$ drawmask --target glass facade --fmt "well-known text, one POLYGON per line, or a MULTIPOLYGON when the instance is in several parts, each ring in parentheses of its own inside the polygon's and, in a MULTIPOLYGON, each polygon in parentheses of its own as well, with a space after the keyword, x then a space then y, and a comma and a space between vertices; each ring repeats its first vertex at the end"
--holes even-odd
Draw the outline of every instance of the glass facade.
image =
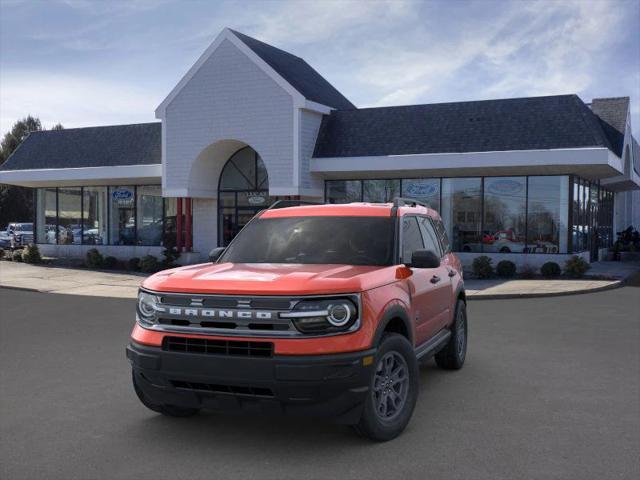
POLYGON ((67 188, 58 188, 58 244, 64 244, 68 245, 73 244, 81 245, 82 221, 81 217, 82 201, 82 191, 80 187, 71 187, 67 188))
POLYGON ((220 177, 218 202, 219 244, 223 246, 227 246, 243 226, 261 210, 272 204, 278 198, 269 196, 267 171, 263 162, 257 153, 249 147, 245 147, 232 155, 225 165, 220 177))
POLYGON ((444 178, 442 182, 442 197, 440 213, 443 219, 452 247, 453 251, 478 252, 482 251, 482 188, 481 178, 444 178))
POLYGON ((598 182, 593 182, 574 176, 572 180, 572 232, 571 239, 573 251, 578 252, 589 251, 596 255, 596 249, 612 247, 614 242, 613 222, 614 214, 614 193, 599 186, 598 182))
POLYGON ((36 190, 36 243, 43 243, 69 245, 135 245, 160 246, 164 244, 167 235, 175 234, 176 198, 162 198, 160 186, 114 186, 42 188, 36 190))
POLYGON ((327 203, 346 203, 356 201, 368 201, 389 202, 399 189, 403 196, 417 199, 438 210, 443 220, 435 229, 447 231, 451 250, 461 252, 494 253, 571 253, 612 246, 613 239, 613 193, 576 176, 519 176, 452 178, 419 178, 376 180, 371 184, 372 180, 327 180, 324 185, 327 203))

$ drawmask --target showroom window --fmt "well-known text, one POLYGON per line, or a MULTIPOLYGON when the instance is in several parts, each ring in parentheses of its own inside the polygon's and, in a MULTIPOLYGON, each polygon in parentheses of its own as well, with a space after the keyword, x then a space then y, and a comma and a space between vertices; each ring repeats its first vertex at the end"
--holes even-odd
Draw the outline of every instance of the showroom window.
POLYGON ((107 187, 84 187, 83 192, 83 232, 82 243, 88 245, 102 245, 107 243, 107 187))
POLYGON ((111 245, 136 245, 135 200, 135 186, 118 186, 116 187, 109 187, 110 210, 109 227, 109 240, 111 245))
POLYGON ((331 204, 366 200, 375 201, 391 201, 397 190, 398 181, 403 197, 419 199, 439 212, 444 222, 436 221, 436 228, 446 251, 450 245, 452 251, 497 253, 563 253, 593 249, 595 245, 610 246, 613 241, 613 194, 575 176, 571 188, 568 176, 507 176, 474 178, 421 178, 374 180, 326 180, 325 185, 326 201, 331 204), (568 230, 570 212, 572 221, 571 237, 568 230), (569 209, 569 194, 572 198, 571 213, 569 209), (592 232, 597 232, 597 238, 592 239, 592 232))
POLYGON ((423 179, 402 179, 402 196, 418 200, 426 204, 431 208, 440 211, 440 186, 441 180, 438 178, 427 178, 423 179))
POLYGON ((38 189, 36 199, 36 227, 35 238, 37 243, 46 244, 55 244, 57 241, 57 188, 45 188, 43 189, 38 189))
POLYGON ((163 200, 160 186, 137 186, 137 193, 136 221, 137 229, 137 244, 148 246, 161 245, 163 234, 163 200))
POLYGON ((38 243, 69 245, 131 245, 160 246, 173 232, 173 242, 175 246, 176 198, 162 198, 160 185, 120 186, 110 187, 102 186, 80 187, 42 188, 36 190, 36 206, 35 210, 36 238, 38 243))
POLYGON ((453 251, 482 252, 481 234, 482 214, 482 178, 445 178, 442 182, 442 204, 441 213, 453 251))
POLYGON ((526 202, 527 182, 526 177, 487 177, 484 181, 484 219, 482 241, 482 251, 490 253, 521 253, 525 251, 526 245, 526 202))
POLYGON ((400 197, 400 180, 363 180, 362 184, 363 196, 363 202, 380 203, 391 202, 396 197, 400 197))
POLYGON ((326 181, 326 201, 329 203, 343 203, 358 202, 362 201, 362 182, 358 180, 351 181, 347 180, 340 180, 336 181, 326 181))
POLYGON ((72 187, 68 188, 58 188, 58 236, 57 240, 58 244, 67 245, 73 244, 77 245, 81 245, 82 223, 82 218, 81 214, 82 208, 82 191, 80 187, 72 187))
POLYGON ((527 241, 528 252, 535 253, 567 253, 567 232, 569 197, 569 182, 567 176, 529 176, 528 181, 527 241))

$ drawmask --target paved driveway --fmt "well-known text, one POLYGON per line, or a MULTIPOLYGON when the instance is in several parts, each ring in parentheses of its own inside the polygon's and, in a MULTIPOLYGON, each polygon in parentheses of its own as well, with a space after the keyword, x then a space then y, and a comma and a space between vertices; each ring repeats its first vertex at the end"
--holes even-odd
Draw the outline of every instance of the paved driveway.
POLYGON ((0 290, 0 479, 132 479, 267 478, 271 479, 386 478, 508 479, 537 478, 579 479, 640 478, 640 288, 626 287, 587 295, 541 299, 472 302, 469 307, 471 336, 467 364, 460 373, 439 372, 431 363, 422 368, 420 399, 409 429, 399 438, 386 444, 373 444, 352 435, 347 428, 318 422, 207 414, 187 419, 168 419, 143 409, 132 392, 124 350, 132 320, 134 301, 0 290))

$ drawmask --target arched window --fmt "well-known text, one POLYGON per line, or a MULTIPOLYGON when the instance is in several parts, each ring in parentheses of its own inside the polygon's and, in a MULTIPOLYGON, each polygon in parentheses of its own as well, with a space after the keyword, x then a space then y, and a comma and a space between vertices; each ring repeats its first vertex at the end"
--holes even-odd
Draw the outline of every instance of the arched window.
POLYGON ((223 168, 220 178, 219 189, 219 213, 218 217, 219 227, 219 245, 226 246, 246 223, 259 211, 269 206, 276 199, 268 195, 268 178, 267 171, 262 160, 254 149, 245 147, 231 156, 223 168))

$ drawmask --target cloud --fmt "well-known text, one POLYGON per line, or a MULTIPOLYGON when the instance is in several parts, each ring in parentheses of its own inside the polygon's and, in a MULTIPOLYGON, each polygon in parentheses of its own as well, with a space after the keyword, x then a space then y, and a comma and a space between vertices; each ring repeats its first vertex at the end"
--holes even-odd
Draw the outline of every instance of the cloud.
POLYGON ((16 120, 29 114, 39 117, 45 127, 49 128, 60 121, 66 128, 98 125, 121 124, 154 121, 153 111, 162 99, 152 93, 136 88, 134 83, 118 84, 111 81, 103 81, 93 78, 70 75, 52 75, 45 72, 18 72, 3 76, 0 86, 0 132, 8 131, 16 120))

